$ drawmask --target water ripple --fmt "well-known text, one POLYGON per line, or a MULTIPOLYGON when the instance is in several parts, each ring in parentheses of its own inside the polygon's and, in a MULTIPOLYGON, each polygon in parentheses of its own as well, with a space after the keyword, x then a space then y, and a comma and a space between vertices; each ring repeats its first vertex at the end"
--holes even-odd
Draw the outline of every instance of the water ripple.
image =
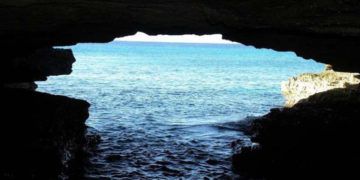
POLYGON ((90 117, 86 124, 96 129, 100 133, 102 140, 97 151, 90 159, 90 164, 86 169, 85 177, 89 179, 204 179, 208 178, 229 179, 236 177, 231 170, 231 142, 238 139, 249 140, 239 130, 239 124, 235 121, 243 119, 248 116, 255 116, 264 114, 272 107, 282 105, 283 101, 280 91, 280 82, 305 71, 320 71, 324 66, 311 61, 306 61, 292 53, 281 53, 270 50, 253 48, 241 45, 202 45, 154 43, 123 43, 116 42, 105 45, 83 44, 73 47, 77 61, 70 76, 51 77, 48 81, 39 83, 39 90, 79 98, 85 99, 91 103, 90 117))

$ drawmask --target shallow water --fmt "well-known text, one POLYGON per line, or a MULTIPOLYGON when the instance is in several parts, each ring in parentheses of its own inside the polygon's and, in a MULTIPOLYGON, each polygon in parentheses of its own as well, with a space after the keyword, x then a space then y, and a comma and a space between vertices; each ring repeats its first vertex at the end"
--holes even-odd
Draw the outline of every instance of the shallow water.
POLYGON ((270 108, 281 106, 284 102, 280 89, 280 82, 304 72, 318 72, 323 69, 323 65, 310 60, 306 61, 290 52, 279 52, 240 45, 212 44, 141 43, 131 42, 114 42, 107 44, 82 44, 72 47, 77 60, 74 66, 72 75, 52 77, 46 82, 38 82, 39 91, 47 92, 85 99, 91 103, 90 116, 87 124, 97 130, 102 138, 97 154, 90 158, 91 163, 86 169, 85 177, 89 178, 134 179, 144 178, 149 179, 172 179, 176 178, 197 179, 207 177, 221 179, 235 177, 231 170, 231 142, 238 139, 249 140, 239 130, 236 123, 249 116, 257 116, 267 113, 270 108))

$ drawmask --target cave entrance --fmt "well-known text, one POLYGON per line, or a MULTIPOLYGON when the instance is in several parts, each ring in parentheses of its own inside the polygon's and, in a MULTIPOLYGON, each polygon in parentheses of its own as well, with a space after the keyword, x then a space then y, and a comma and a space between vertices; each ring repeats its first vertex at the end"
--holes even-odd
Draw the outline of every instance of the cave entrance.
POLYGON ((86 176, 98 178, 108 177, 155 178, 173 177, 198 178, 210 177, 221 178, 232 176, 230 159, 231 153, 230 143, 238 139, 248 140, 238 129, 238 123, 247 117, 263 115, 272 108, 284 105, 284 100, 280 91, 280 82, 304 72, 318 72, 323 70, 324 65, 298 57, 292 52, 278 52, 267 49, 257 49, 253 47, 222 40, 221 35, 203 36, 190 35, 177 37, 167 36, 152 37, 138 32, 138 37, 126 37, 107 44, 80 44, 72 47, 77 61, 73 68, 73 73, 68 76, 51 77, 48 81, 38 83, 40 91, 85 99, 91 103, 90 117, 87 123, 98 131, 103 140, 99 146, 99 153, 90 159, 92 166, 87 169, 86 176), (141 35, 148 42, 139 42, 141 35))

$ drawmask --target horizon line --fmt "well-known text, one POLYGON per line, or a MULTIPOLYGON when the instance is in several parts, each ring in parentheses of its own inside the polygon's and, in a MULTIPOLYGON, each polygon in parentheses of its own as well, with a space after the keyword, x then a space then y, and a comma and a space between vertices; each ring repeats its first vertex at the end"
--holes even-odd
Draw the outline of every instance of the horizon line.
POLYGON ((222 44, 226 45, 224 44, 233 45, 243 45, 240 43, 235 43, 237 42, 231 43, 232 42, 228 43, 224 43, 210 42, 178 42, 162 41, 137 41, 133 40, 135 41, 123 40, 115 40, 112 42, 126 42, 133 43, 131 42, 136 43, 161 43, 178 44, 222 44))
POLYGON ((150 42, 171 43, 178 43, 199 44, 241 44, 236 42, 235 42, 228 40, 222 39, 222 34, 202 35, 189 34, 181 35, 159 35, 151 36, 153 35, 148 35, 142 32, 137 32, 136 34, 119 38, 114 39, 114 41, 136 42, 150 42))

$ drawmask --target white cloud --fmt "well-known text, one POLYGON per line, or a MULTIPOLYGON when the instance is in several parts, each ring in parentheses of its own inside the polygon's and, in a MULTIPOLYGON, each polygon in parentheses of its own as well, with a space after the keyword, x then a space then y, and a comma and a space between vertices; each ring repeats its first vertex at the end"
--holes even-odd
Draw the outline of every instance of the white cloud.
POLYGON ((125 41, 146 42, 166 42, 187 43, 206 43, 227 44, 233 44, 237 42, 234 42, 222 39, 222 35, 220 34, 206 35, 200 35, 202 36, 196 35, 162 35, 150 36, 144 33, 140 32, 139 32, 134 35, 115 39, 115 41, 125 41))

